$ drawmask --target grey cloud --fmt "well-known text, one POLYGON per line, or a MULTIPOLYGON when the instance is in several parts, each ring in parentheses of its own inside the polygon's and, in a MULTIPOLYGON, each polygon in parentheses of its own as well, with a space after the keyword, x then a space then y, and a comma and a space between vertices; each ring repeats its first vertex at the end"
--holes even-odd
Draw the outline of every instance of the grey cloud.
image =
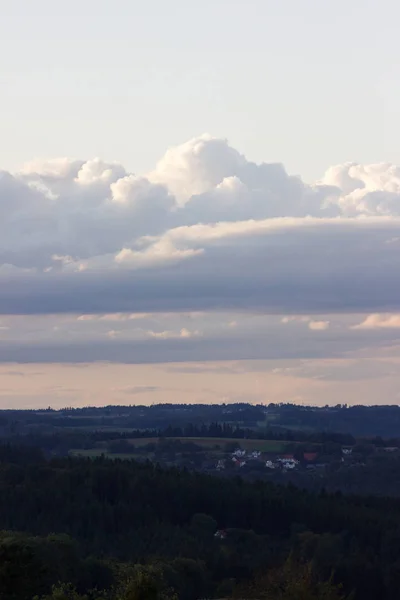
POLYGON ((174 373, 179 373, 196 374, 203 373, 222 374, 233 375, 245 372, 248 370, 242 366, 241 367, 237 367, 222 365, 217 365, 209 363, 205 363, 200 365, 185 365, 183 364, 165 367, 166 371, 174 373))
POLYGON ((152 393, 160 390, 163 389, 158 386, 154 386, 136 385, 138 386, 134 386, 122 388, 121 387, 118 391, 125 393, 125 394, 134 395, 146 393, 152 393))
MULTIPOLYGON (((354 352, 370 348, 386 347, 399 344, 400 336, 399 331, 350 331, 346 329, 334 332, 329 330, 320 332, 316 335, 306 329, 295 334, 289 329, 282 327, 282 331, 274 330, 269 333, 249 336, 245 334, 237 337, 223 337, 135 340, 126 341, 110 339, 77 342, 0 342, 0 363, 69 363, 110 362, 133 364, 160 363, 195 363, 211 361, 273 360, 339 358, 354 352)), ((194 372, 198 372, 197 364, 194 372)))
POLYGON ((175 263, 133 270, 108 268, 78 272, 3 274, 0 278, 0 314, 16 314, 142 312, 180 312, 218 310, 255 310, 271 314, 309 314, 381 312, 396 312, 400 305, 400 256, 386 240, 400 235, 400 218, 367 218, 358 219, 284 219, 180 228, 165 234, 176 247, 204 251, 175 263))
POLYGON ((6 371, 2 374, 15 377, 26 377, 27 375, 27 374, 21 371, 11 370, 7 371, 6 371))

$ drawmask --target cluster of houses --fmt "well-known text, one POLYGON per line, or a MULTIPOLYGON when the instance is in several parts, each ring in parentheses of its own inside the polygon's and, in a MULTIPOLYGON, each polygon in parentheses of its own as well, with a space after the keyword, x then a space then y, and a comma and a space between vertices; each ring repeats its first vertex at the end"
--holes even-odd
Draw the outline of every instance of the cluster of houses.
MULTIPOLYGON (((327 467, 333 458, 329 456, 319 456, 317 452, 303 452, 300 457, 297 452, 295 457, 293 454, 276 454, 261 452, 256 450, 248 451, 238 448, 224 458, 220 458, 216 463, 214 467, 219 471, 234 467, 241 468, 245 467, 252 468, 257 461, 259 469, 262 466, 266 469, 286 472, 298 469, 313 471, 321 470, 327 467)), ((342 447, 341 452, 341 462, 348 466, 361 465, 359 456, 354 453, 352 447, 342 447)), ((398 448, 392 448, 386 447, 381 449, 386 452, 400 451, 398 448)), ((336 454, 335 460, 339 459, 336 454)))
MULTIPOLYGON (((231 460, 235 467, 241 468, 249 465, 250 461, 256 461, 264 464, 265 468, 273 470, 278 469, 284 471, 292 470, 299 466, 300 462, 292 454, 278 455, 272 455, 256 451, 247 452, 246 450, 237 449, 227 458, 218 460, 216 464, 216 469, 219 471, 226 469, 231 460)), ((317 453, 304 453, 304 462, 314 464, 317 458, 317 453)))

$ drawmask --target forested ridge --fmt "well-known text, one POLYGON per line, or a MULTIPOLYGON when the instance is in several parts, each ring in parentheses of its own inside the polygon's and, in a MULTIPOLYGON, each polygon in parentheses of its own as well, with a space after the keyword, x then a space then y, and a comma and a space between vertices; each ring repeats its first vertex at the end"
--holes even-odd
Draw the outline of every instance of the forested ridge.
POLYGON ((181 598, 250 596, 262 598, 262 590, 269 589, 269 597, 290 598, 286 589, 294 580, 303 581, 308 590, 305 599, 312 598, 317 585, 327 586, 332 594, 354 594, 355 600, 397 599, 400 582, 400 502, 394 499, 346 497, 339 494, 314 494, 289 486, 279 486, 264 482, 249 483, 237 478, 225 480, 180 469, 162 469, 155 464, 104 459, 59 458, 46 461, 39 452, 31 448, 2 445, 0 449, 0 545, 0 598, 26 599, 52 594, 62 598, 77 594, 86 594, 95 587, 122 596, 133 581, 152 581, 154 596, 130 596, 160 598, 167 594, 181 598), (18 573, 18 595, 9 595, 13 564, 18 573), (272 587, 283 576, 287 586, 272 587), (340 584, 344 587, 341 593, 333 588, 340 584))

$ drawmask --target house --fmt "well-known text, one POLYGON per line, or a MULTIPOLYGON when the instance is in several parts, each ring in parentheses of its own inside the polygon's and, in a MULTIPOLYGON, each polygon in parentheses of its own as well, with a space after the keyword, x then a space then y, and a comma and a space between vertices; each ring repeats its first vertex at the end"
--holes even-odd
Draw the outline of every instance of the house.
POLYGON ((213 536, 219 539, 225 539, 227 537, 227 533, 226 530, 217 530, 213 536))
POLYGON ((288 460, 283 463, 282 466, 284 470, 289 470, 294 469, 297 465, 298 461, 294 461, 288 460))
POLYGON ((251 454, 251 458, 254 459, 259 459, 261 455, 261 452, 257 451, 253 451, 251 454))
POLYGON ((318 454, 314 452, 310 452, 309 453, 305 453, 304 452, 303 457, 306 462, 314 462, 317 458, 318 454))
POLYGON ((233 457, 232 460, 236 466, 242 467, 246 464, 246 460, 235 457, 233 457))
POLYGON ((232 456, 237 457, 244 457, 246 454, 246 450, 236 449, 232 454, 232 456))
POLYGON ((289 463, 298 464, 299 462, 298 460, 292 457, 289 458, 285 456, 277 458, 279 459, 276 460, 281 463, 289 463))
POLYGON ((285 456, 278 458, 277 460, 281 465, 281 467, 285 470, 290 470, 295 468, 299 463, 299 461, 293 458, 294 457, 288 458, 285 456))

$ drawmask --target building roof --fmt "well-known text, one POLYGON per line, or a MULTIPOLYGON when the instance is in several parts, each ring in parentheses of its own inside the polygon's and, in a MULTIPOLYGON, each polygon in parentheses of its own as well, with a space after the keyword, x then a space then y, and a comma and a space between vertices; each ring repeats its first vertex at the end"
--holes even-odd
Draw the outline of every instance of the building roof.
POLYGON ((317 453, 304 453, 303 456, 305 461, 311 462, 315 460, 316 460, 317 456, 318 456, 317 453))

